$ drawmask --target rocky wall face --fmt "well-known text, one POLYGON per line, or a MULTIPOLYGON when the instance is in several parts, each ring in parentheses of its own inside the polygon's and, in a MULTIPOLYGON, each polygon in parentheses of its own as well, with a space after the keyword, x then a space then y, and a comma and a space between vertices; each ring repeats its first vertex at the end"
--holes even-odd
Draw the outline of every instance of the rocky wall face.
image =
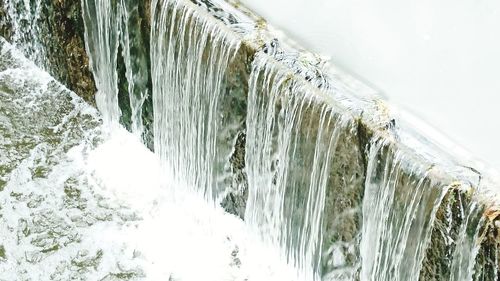
POLYGON ((451 186, 444 198, 437 212, 431 240, 426 255, 420 275, 420 280, 461 280, 466 277, 475 280, 497 280, 499 275, 498 268, 499 262, 498 258, 500 254, 498 228, 498 211, 490 210, 487 205, 477 203, 476 191, 464 184, 460 185, 458 183, 451 186), (467 275, 463 270, 468 267, 472 269, 467 275), (470 257, 475 258, 472 262, 470 257))
MULTIPOLYGON (((63 0, 40 1, 31 3, 38 4, 35 11, 34 7, 26 8, 20 1, 3 0, 0 4, 0 35, 17 45, 38 43, 42 46, 34 46, 30 49, 41 47, 43 48, 42 58, 34 58, 32 53, 28 51, 26 55, 37 62, 52 75, 91 104, 95 104, 94 95, 96 88, 89 68, 89 64, 85 49, 81 11, 81 5, 79 1, 63 0), (18 29, 23 29, 33 25, 29 39, 16 36, 14 28, 17 24, 18 29), (36 15, 33 22, 27 22, 30 16, 14 18, 15 9, 18 13, 36 15)), ((17 32, 24 32, 24 30, 18 30, 17 32)))
POLYGON ((246 121, 248 84, 250 72, 250 66, 254 51, 246 45, 241 45, 235 57, 230 64, 226 73, 225 82, 225 99, 221 105, 220 112, 224 115, 223 122, 227 128, 223 129, 224 133, 220 135, 219 143, 233 144, 228 148, 231 152, 225 171, 232 175, 230 181, 226 183, 227 190, 221 205, 226 211, 243 219, 245 211, 248 194, 248 187, 247 176, 245 170, 246 121))
POLYGON ((481 229, 478 244, 479 242, 479 247, 475 265, 474 268, 474 280, 478 280, 482 281, 489 280, 498 280, 499 276, 498 265, 500 265, 500 250, 498 222, 499 223, 498 213, 494 214, 486 214, 486 216, 493 215, 490 219, 486 221, 484 225, 481 229))
POLYGON ((359 278, 360 256, 359 242, 361 237, 363 192, 365 179, 365 164, 363 160, 364 156, 365 144, 362 139, 356 132, 357 127, 352 127, 341 134, 337 144, 336 150, 333 155, 333 163, 331 170, 329 184, 326 193, 326 202, 324 214, 323 248, 322 259, 322 269, 323 275, 328 276, 334 280, 355 280, 359 278))
POLYGON ((7 13, 6 9, 5 11, 6 3, 5 5, 5 0, 0 0, 0 34, 5 38, 9 40, 11 36, 12 31, 12 27, 8 20, 7 13))
POLYGON ((85 51, 83 31, 83 23, 81 15, 81 5, 79 1, 65 0, 53 0, 46 4, 43 10, 42 23, 44 30, 43 42, 47 51, 48 69, 52 74, 70 89, 85 99, 88 103, 94 104, 94 95, 96 88, 89 67, 88 57, 85 51))

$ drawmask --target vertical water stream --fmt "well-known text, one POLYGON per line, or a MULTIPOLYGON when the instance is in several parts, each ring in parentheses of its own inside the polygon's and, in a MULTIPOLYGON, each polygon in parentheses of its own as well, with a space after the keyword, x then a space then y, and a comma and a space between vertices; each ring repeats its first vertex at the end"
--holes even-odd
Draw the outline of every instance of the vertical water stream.
POLYGON ((372 140, 368 161, 367 174, 363 203, 363 230, 361 242, 361 256, 362 260, 361 275, 361 280, 418 280, 425 251, 428 245, 436 213, 443 197, 447 191, 447 187, 432 182, 428 175, 429 171, 423 171, 419 164, 413 164, 405 158, 404 154, 398 151, 394 153, 389 149, 384 140, 372 140))
POLYGON ((119 43, 119 30, 118 19, 119 17, 117 7, 109 0, 86 0, 82 2, 82 9, 85 28, 85 43, 92 71, 97 88, 96 99, 97 106, 102 114, 104 122, 108 127, 115 126, 118 124, 121 113, 118 103, 118 86, 117 59, 119 43))
POLYGON ((148 43, 143 41, 142 26, 145 24, 142 19, 139 10, 141 5, 133 0, 119 0, 118 9, 121 20, 119 23, 120 31, 120 44, 122 52, 123 61, 125 66, 125 76, 127 83, 127 89, 130 106, 130 130, 138 137, 143 138, 145 133, 145 128, 143 122, 143 106, 149 95, 148 82, 149 71, 147 61, 148 54, 143 46, 148 43))
POLYGON ((481 215, 482 209, 474 200, 460 207, 460 215, 464 218, 459 228, 458 234, 455 239, 455 245, 453 253, 451 257, 450 273, 449 280, 465 281, 474 280, 475 266, 477 256, 480 248, 479 237, 481 235, 485 220, 481 215))
POLYGON ((40 41, 41 32, 39 23, 43 1, 39 0, 32 1, 28 0, 5 0, 5 8, 9 21, 12 26, 12 32, 10 40, 14 46, 23 52, 25 56, 34 61, 37 65, 44 66, 45 62, 45 57, 44 48, 40 41))
POLYGON ((425 280, 435 274, 444 280, 473 280, 477 255, 479 250, 479 237, 484 226, 484 220, 481 215, 483 211, 474 197, 473 191, 466 191, 467 183, 451 182, 447 184, 439 182, 437 174, 432 175, 434 166, 425 167, 413 159, 409 159, 405 152, 393 147, 387 140, 374 138, 370 144, 363 204, 363 227, 361 243, 361 280, 425 280), (438 273, 428 268, 424 268, 425 265, 436 268, 442 272, 438 273), (439 259, 440 264, 436 265, 432 258, 439 259), (443 200, 447 196, 455 199, 443 200), (437 256, 435 251, 441 251, 437 256), (456 199, 453 194, 458 194, 456 199))
MULTIPOLYGON (((271 248, 278 252, 283 260, 294 267, 294 278, 298 280, 323 280, 322 263, 324 256, 325 207, 332 178, 332 167, 336 157, 337 142, 342 132, 352 130, 352 120, 329 103, 322 101, 305 81, 299 80, 281 66, 270 65, 265 53, 261 51, 253 57, 248 85, 245 156, 245 168, 248 190, 244 222, 271 248)), ((150 50, 153 112, 154 150, 166 170, 171 171, 174 184, 168 188, 173 194, 191 192, 201 195, 211 204, 218 203, 227 187, 223 181, 229 156, 217 138, 222 129, 224 114, 220 105, 229 97, 225 84, 232 60, 238 54, 240 41, 221 24, 184 1, 176 0, 152 0, 151 7, 150 50)), ((419 280, 432 236, 437 213, 450 186, 433 180, 432 167, 425 167, 409 158, 405 151, 389 148, 389 143, 376 137, 368 145, 366 174, 362 195, 345 198, 359 201, 337 204, 361 209, 362 218, 352 220, 351 232, 354 241, 359 244, 349 250, 361 262, 356 268, 362 281, 377 280, 419 280)), ((107 124, 119 124, 117 56, 121 45, 131 109, 131 130, 140 136, 144 133, 142 107, 148 93, 144 88, 140 72, 143 67, 134 60, 132 33, 129 29, 133 7, 125 0, 116 3, 110 0, 82 0, 87 48, 98 89, 97 102, 107 124)), ((457 237, 456 246, 450 259, 450 280, 471 280, 478 248, 475 244, 482 224, 475 219, 478 215, 471 206, 457 237)), ((340 254, 331 259, 344 259, 340 254)))
POLYGON ((151 49, 152 71, 155 151, 167 167, 171 169, 178 182, 186 183, 205 196, 207 200, 215 200, 222 194, 217 179, 221 174, 221 166, 227 161, 226 156, 220 152, 217 140, 222 114, 218 109, 220 101, 225 98, 223 90, 223 78, 229 62, 238 49, 238 41, 231 39, 217 22, 207 22, 206 18, 199 16, 194 9, 184 6, 181 1, 171 1, 152 1, 151 49))
POLYGON ((119 74, 118 61, 120 54, 125 68, 126 91, 128 107, 130 109, 130 130, 141 139, 144 133, 143 118, 143 104, 148 95, 148 73, 146 60, 141 52, 143 48, 143 44, 138 13, 138 4, 128 0, 113 1, 109 0, 82 0, 82 10, 85 27, 85 43, 97 89, 96 102, 103 116, 104 122, 108 125, 116 126, 123 116, 119 104, 119 85, 125 81, 120 81, 119 74))
POLYGON ((261 234, 264 240, 280 250, 286 261, 297 268, 297 280, 320 280, 319 268, 321 257, 325 197, 337 140, 341 131, 347 126, 346 122, 328 105, 319 103, 310 90, 302 83, 291 79, 291 74, 285 71, 275 71, 274 66, 268 65, 264 54, 258 54, 253 62, 250 83, 247 124, 246 158, 249 189, 249 194, 245 218, 247 223, 261 234))

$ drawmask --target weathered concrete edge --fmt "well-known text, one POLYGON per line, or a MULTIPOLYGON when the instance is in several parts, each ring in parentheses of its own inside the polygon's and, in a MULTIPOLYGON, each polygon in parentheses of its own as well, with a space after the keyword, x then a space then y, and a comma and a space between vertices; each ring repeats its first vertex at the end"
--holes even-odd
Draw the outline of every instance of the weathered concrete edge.
MULTIPOLYGON (((438 182, 455 186, 460 185, 465 190, 478 189, 477 168, 466 166, 467 160, 458 159, 449 152, 435 144, 432 140, 420 135, 416 132, 409 132, 409 128, 396 128, 399 118, 393 115, 387 102, 375 94, 376 92, 362 82, 344 72, 335 66, 328 66, 323 70, 328 74, 334 74, 340 83, 352 83, 356 89, 348 92, 351 96, 342 95, 341 99, 350 99, 349 104, 355 107, 346 106, 344 102, 339 102, 338 96, 327 91, 317 88, 303 77, 285 64, 268 55, 268 63, 281 68, 288 68, 291 76, 305 84, 309 84, 309 90, 315 94, 321 102, 326 103, 348 115, 359 122, 360 130, 363 130, 368 138, 378 137, 385 140, 393 149, 402 151, 411 159, 425 167, 432 167, 432 177, 438 182), (400 139, 403 131, 405 140, 409 138, 419 143, 419 147, 413 147, 400 139), (361 88, 362 93, 353 92, 361 88)), ((264 45, 273 39, 278 38, 287 45, 283 48, 290 53, 308 53, 299 44, 280 34, 273 33, 273 28, 268 26, 265 20, 253 12, 238 1, 232 0, 227 1, 233 9, 228 12, 239 12, 234 16, 242 20, 246 20, 245 24, 255 28, 249 32, 242 33, 240 29, 236 29, 219 21, 217 22, 241 43, 241 48, 251 55, 260 51, 264 45)), ((500 202, 490 194, 481 194, 481 189, 477 199, 491 210, 500 210, 500 202)), ((210 17, 215 17, 208 11, 204 11, 195 7, 196 0, 184 0, 200 11, 210 17)), ((500 188, 500 184, 491 180, 486 180, 488 185, 494 185, 500 188)), ((351 85, 343 84, 347 88, 351 88, 351 85)))
MULTIPOLYGON (((352 77, 333 66, 324 71, 335 75, 336 80, 343 83, 348 95, 339 97, 328 91, 320 90, 289 66, 268 54, 267 63, 277 68, 287 68, 291 75, 301 83, 309 84, 309 90, 318 97, 318 102, 326 103, 331 106, 352 117, 356 122, 358 127, 356 132, 360 146, 365 152, 364 159, 373 139, 382 139, 390 150, 405 154, 405 158, 414 165, 418 165, 426 173, 428 178, 437 185, 449 188, 446 196, 437 213, 442 213, 447 208, 467 208, 463 205, 457 205, 456 197, 468 202, 477 203, 485 222, 480 231, 480 236, 478 242, 481 246, 477 258, 475 278, 485 277, 482 267, 491 270, 498 269, 499 261, 494 261, 494 256, 498 256, 500 237, 500 202, 497 194, 494 190, 499 187, 498 183, 490 179, 471 165, 468 160, 458 159, 449 151, 423 136, 409 127, 398 127, 398 120, 391 111, 389 105, 372 90, 362 82, 352 77), (346 98, 351 100, 347 103, 341 101, 346 98)), ((275 38, 280 36, 268 28, 264 20, 236 1, 229 1, 232 6, 230 12, 236 12, 235 17, 245 22, 246 27, 253 25, 253 29, 242 32, 240 27, 235 28, 220 21, 221 28, 226 29, 237 40, 241 41, 241 46, 249 55, 254 55, 275 38)), ((296 43, 292 41, 284 48, 287 52, 294 53, 306 52, 296 43)), ((198 1, 191 0, 191 6, 210 17, 217 18, 211 12, 195 7, 198 1)), ((432 234, 437 240, 442 239, 439 232, 440 228, 434 228, 432 234)), ((426 274, 426 268, 421 271, 421 278, 430 278, 426 274)), ((425 258, 427 259, 434 255, 431 248, 425 258)), ((288 43, 287 38, 281 35, 280 41, 288 43)), ((428 260, 425 266, 431 265, 436 261, 428 260)), ((438 217, 438 222, 446 219, 438 217)), ((412 172, 406 171, 409 177, 412 172)), ((438 245, 444 243, 437 241, 438 245)), ((490 276, 496 275, 490 272, 490 276)))

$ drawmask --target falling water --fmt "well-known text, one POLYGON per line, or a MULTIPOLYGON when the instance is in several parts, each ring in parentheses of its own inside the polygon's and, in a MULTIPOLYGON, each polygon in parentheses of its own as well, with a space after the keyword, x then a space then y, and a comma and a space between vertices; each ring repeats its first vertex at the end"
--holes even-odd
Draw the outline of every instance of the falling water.
MULTIPOLYGON (((260 280, 293 280, 292 269, 276 257, 275 252, 250 234, 241 220, 227 213, 195 192, 186 192, 181 201, 169 196, 162 184, 173 185, 173 176, 159 165, 159 159, 133 136, 120 127, 104 135, 100 135, 110 128, 100 126, 97 111, 24 58, 0 38, 0 192, 0 235, 0 280, 193 280, 260 280)), ((187 186, 180 186, 187 191, 194 190, 187 186)))
POLYGON ((323 222, 323 215, 326 191, 336 144, 340 132, 346 125, 344 120, 336 114, 330 106, 317 104, 315 98, 303 83, 292 80, 290 75, 287 71, 276 72, 267 64, 263 54, 258 54, 254 60, 251 74, 247 122, 247 130, 246 159, 249 184, 249 194, 245 218, 246 222, 255 229, 274 247, 280 248, 285 259, 297 268, 297 280, 320 280, 319 268, 321 257, 323 222))
POLYGON ((128 93, 130 104, 131 113, 130 120, 131 126, 130 130, 139 137, 144 137, 145 129, 143 123, 143 105, 149 94, 148 85, 148 67, 146 60, 143 56, 147 54, 140 51, 145 43, 142 39, 142 31, 140 27, 142 23, 140 19, 138 3, 132 0, 121 0, 118 9, 121 16, 120 31, 122 54, 125 66, 128 93))
POLYGON ((30 0, 5 0, 5 7, 7 15, 12 26, 11 28, 12 32, 10 40, 12 44, 22 51, 24 55, 34 61, 37 65, 44 66, 45 56, 43 45, 41 43, 41 32, 39 22, 41 16, 41 12, 43 1, 39 0, 34 1, 30 0))
POLYGON ((481 229, 484 225, 484 217, 481 216, 481 208, 475 201, 471 201, 464 206, 460 208, 460 215, 463 216, 464 220, 460 226, 458 234, 455 240, 456 244, 451 258, 450 275, 449 280, 466 281, 473 280, 475 262, 479 249, 479 237, 481 233, 481 229))
POLYGON ((99 109, 103 116, 104 123, 110 127, 118 124, 121 113, 118 102, 118 87, 117 58, 119 43, 118 13, 116 5, 112 5, 112 1, 108 0, 88 0, 82 2, 82 9, 85 28, 85 43, 90 63, 97 89, 96 98, 96 102, 99 109))
POLYGON ((127 87, 126 92, 130 110, 130 130, 141 139, 143 137, 144 131, 142 110, 144 102, 148 95, 147 85, 148 81, 147 65, 139 50, 144 42, 140 39, 142 30, 137 30, 138 20, 138 6, 133 1, 123 0, 116 2, 108 0, 83 0, 82 5, 83 16, 85 27, 85 43, 97 89, 96 98, 97 105, 103 115, 104 122, 108 125, 116 126, 123 116, 119 104, 119 88, 118 59, 120 47, 123 61, 125 65, 125 76, 127 87))
MULTIPOLYGON (((151 15, 151 71, 153 98, 155 150, 164 160, 168 166, 176 170, 175 175, 182 181, 192 181, 189 185, 203 190, 206 196, 213 199, 220 195, 222 187, 217 187, 217 177, 221 175, 221 167, 227 155, 220 152, 216 142, 221 117, 217 107, 223 97, 221 92, 225 68, 238 48, 237 44, 225 36, 223 31, 215 25, 204 22, 203 18, 193 13, 191 9, 186 8, 176 16, 179 1, 153 1, 151 15), (205 84, 196 82, 205 80, 205 84)), ((131 1, 123 0, 116 3, 109 0, 82 0, 82 6, 85 25, 86 45, 98 90, 96 101, 106 123, 117 125, 121 115, 118 98, 118 73, 117 58, 120 45, 125 66, 125 75, 131 112, 131 131, 142 137, 144 132, 142 111, 145 100, 148 96, 147 83, 147 66, 134 50, 138 48, 140 30, 132 29, 137 18, 131 18, 137 11, 137 5, 131 1)))
POLYGON ((442 199, 447 190, 446 186, 434 184, 428 176, 429 171, 422 172, 420 167, 412 164, 406 160, 404 154, 395 151, 394 156, 382 140, 374 140, 371 144, 367 170, 367 174, 363 204, 363 230, 361 244, 361 253, 362 261, 361 280, 418 280, 422 262, 429 240, 435 215, 442 199), (410 175, 405 171, 411 171, 410 175))
POLYGON ((224 76, 228 64, 238 49, 238 41, 230 38, 218 22, 208 22, 206 18, 199 15, 197 10, 185 5, 180 1, 152 1, 151 49, 152 69, 154 123, 154 139, 155 151, 166 165, 173 170, 178 182, 183 182, 199 191, 209 200, 216 200, 221 194, 222 188, 217 180, 221 176, 223 166, 229 156, 222 153, 217 142, 222 114, 218 109, 221 102, 225 97, 223 90, 224 76))
MULTIPOLYGON (((339 135, 350 126, 348 119, 327 103, 319 102, 314 90, 305 83, 295 81, 288 72, 270 64, 263 51, 254 57, 249 81, 248 108, 246 127, 245 163, 248 182, 248 199, 244 217, 246 224, 269 245, 280 253, 282 259, 294 267, 294 280, 320 280, 325 273, 322 269, 325 200, 339 135)), ((154 150, 173 179, 170 191, 185 194, 187 188, 201 194, 209 202, 219 202, 225 188, 225 167, 230 154, 218 142, 224 114, 219 105, 228 98, 224 85, 228 68, 240 45, 220 23, 207 18, 193 5, 177 0, 155 0, 151 6, 150 54, 154 119, 154 150)), ((436 214, 449 187, 431 181, 432 168, 426 169, 405 158, 405 152, 391 152, 384 141, 376 139, 370 143, 362 205, 363 213, 360 248, 360 280, 418 280, 430 241, 436 214)), ((112 28, 113 41, 101 36, 92 44, 103 50, 100 55, 112 54, 112 59, 102 59, 99 66, 116 76, 116 52, 120 41, 122 46, 132 110, 132 130, 142 131, 140 111, 147 93, 134 94, 134 77, 138 67, 131 66, 130 39, 127 25, 129 8, 123 0, 115 10, 104 0, 100 0, 103 13, 103 27, 97 26, 97 30, 111 28, 107 23, 122 19, 121 36, 114 34, 119 31, 112 28)), ((467 274, 471 276, 474 258, 463 251, 456 251, 451 267, 462 277, 461 269, 467 267, 467 274)), ((106 100, 116 108, 116 77, 108 77, 111 91, 102 90, 113 97, 106 100)), ((472 245, 464 229, 463 243, 469 250, 472 245)), ((97 48, 88 47, 91 57, 97 48)))
POLYGON ((479 237, 484 226, 484 218, 480 215, 483 211, 471 191, 466 189, 467 183, 453 182, 447 184, 439 183, 432 164, 428 168, 409 160, 405 152, 393 147, 387 140, 374 138, 370 144, 363 205, 363 229, 361 243, 361 255, 362 261, 361 280, 422 280, 423 263, 433 262, 426 259, 426 255, 434 255, 432 247, 440 246, 441 254, 441 278, 448 280, 473 280, 474 268, 479 249, 479 237), (442 209, 444 215, 438 217, 441 220, 437 226, 437 212, 442 209), (446 196, 454 198, 456 192, 458 198, 443 200, 446 196), (431 242, 431 238, 436 233, 435 241, 431 242))
MULTIPOLYGON (((419 164, 386 138, 377 136, 363 144, 357 139, 355 123, 328 95, 328 90, 343 89, 322 75, 322 71, 290 73, 285 62, 279 63, 263 50, 252 56, 246 104, 246 122, 237 125, 244 147, 244 179, 248 181, 248 197, 243 222, 224 214, 218 205, 228 189, 229 163, 236 136, 225 133, 231 96, 226 84, 233 68, 233 61, 240 53, 240 40, 221 22, 207 16, 204 10, 190 2, 179 0, 152 0, 149 40, 151 68, 138 50, 144 42, 138 35, 137 4, 130 0, 82 0, 86 47, 98 90, 96 98, 106 126, 114 127, 107 141, 97 149, 90 145, 75 152, 79 157, 73 158, 65 153, 78 142, 51 148, 50 139, 25 151, 27 156, 11 175, 21 175, 15 179, 1 175, 0 187, 12 191, 10 195, 0 194, 0 199, 29 215, 30 210, 18 205, 27 200, 37 212, 51 203, 61 204, 79 216, 62 215, 61 221, 71 221, 67 229, 76 229, 87 235, 82 247, 88 246, 103 227, 123 244, 106 247, 105 243, 98 244, 105 252, 93 247, 95 254, 80 251, 76 238, 65 244, 72 237, 69 231, 52 245, 40 230, 41 242, 30 242, 30 233, 13 219, 7 225, 15 225, 22 238, 22 250, 8 257, 9 272, 16 275, 15 262, 24 255, 40 269, 46 265, 62 267, 60 280, 81 269, 64 269, 66 261, 88 263, 82 276, 91 272, 92 263, 105 262, 97 271, 111 277, 125 263, 134 275, 160 279, 201 280, 248 280, 420 280, 436 235, 445 242, 447 279, 465 281, 473 278, 485 221, 480 218, 483 211, 474 200, 456 206, 443 199, 456 187, 452 184, 435 181, 434 166, 419 164), (144 104, 151 93, 153 105, 154 154, 146 150, 138 140, 130 141, 117 124, 123 120, 120 95, 127 91, 130 113, 130 129, 137 136, 144 137, 144 104), (329 208, 340 208, 334 214, 356 213, 346 228, 350 228, 349 262, 323 261, 328 258, 343 260, 332 249, 332 243, 340 243, 341 218, 330 218, 329 208), (17 195, 16 186, 22 186, 33 192, 38 185, 48 189, 51 181, 69 196, 54 191, 47 203, 40 205, 38 199, 17 195), (339 167, 353 165, 338 148, 351 145, 350 153, 357 154, 367 166, 353 172, 364 184, 348 178, 339 167), (87 208, 74 198, 75 189, 88 195, 98 219, 84 226, 87 208), (341 278, 324 271, 324 264, 351 266, 350 273, 341 278), (439 212, 448 207, 446 217, 457 231, 437 226, 439 212), (101 193, 121 199, 119 206, 108 206, 101 193), (37 166, 44 158, 49 160, 53 173, 37 166), (354 135, 352 144, 343 144, 345 134, 354 135), (56 259, 50 256, 51 251, 66 253, 56 259), (64 170, 71 161, 80 163, 73 169, 64 170), (350 190, 344 182, 351 181, 358 186, 350 190), (134 210, 133 216, 125 211, 124 205, 134 210), (327 206, 339 197, 340 205, 327 206), (104 226, 108 217, 113 225, 109 228, 104 226), (321 79, 311 81, 310 77, 319 74, 321 79), (59 158, 50 158, 54 148, 59 158), (358 193, 344 197, 337 193, 358 193), (92 150, 88 161, 86 150, 92 150), (131 238, 120 236, 125 231, 131 238), (119 69, 123 61, 124 75, 119 69)), ((40 11, 40 1, 7 2, 7 8, 14 24, 14 39, 36 58, 43 49, 26 43, 28 37, 38 38, 37 28, 24 25, 27 20, 36 22, 40 11)), ((55 134, 70 119, 79 114, 77 110, 53 125, 55 134)), ((24 74, 9 70, 0 76, 25 84, 10 73, 24 74)), ((24 97, 11 104, 14 108, 31 100, 24 97)), ((281 53, 293 65, 300 58, 281 53)), ((31 269, 31 265, 22 262, 22 269, 31 269)), ((43 140, 47 133, 42 130, 38 139, 43 140)), ((7 247, 15 248, 12 236, 7 247)), ((0 246, 0 267, 4 249, 0 246)), ((9 228, 0 228, 7 237, 9 228)), ((61 210, 50 210, 49 216, 61 210)))
MULTIPOLYGON (((297 268, 295 279, 320 279, 320 271, 323 221, 322 216, 324 210, 326 189, 337 139, 346 122, 328 106, 319 106, 304 86, 289 84, 287 73, 271 74, 264 60, 256 59, 250 80, 249 113, 247 120, 247 157, 249 181, 249 197, 246 218, 247 224, 258 231, 269 244, 281 251, 284 260, 297 268), (270 98, 261 98, 263 93, 270 98), (296 98, 286 98, 295 94, 296 98)), ((228 155, 220 151, 217 136, 221 120, 219 104, 224 97, 223 87, 225 71, 238 49, 238 42, 228 37, 227 32, 217 23, 209 22, 194 9, 180 1, 152 1, 151 46, 154 117, 154 133, 155 152, 172 174, 178 184, 172 187, 193 188, 210 201, 218 198, 225 187, 219 185, 223 163, 227 162, 228 155)))

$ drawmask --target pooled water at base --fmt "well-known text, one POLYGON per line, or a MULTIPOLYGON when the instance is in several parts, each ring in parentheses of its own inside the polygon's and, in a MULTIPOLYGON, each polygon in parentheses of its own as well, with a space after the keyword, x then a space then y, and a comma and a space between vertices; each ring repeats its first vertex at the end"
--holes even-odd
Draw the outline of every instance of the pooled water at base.
POLYGON ((249 234, 245 225, 237 218, 224 212, 221 208, 215 208, 201 196, 185 186, 178 187, 175 198, 165 187, 175 183, 172 176, 163 174, 158 158, 127 132, 120 130, 91 154, 88 161, 110 197, 120 199, 137 212, 141 219, 132 230, 126 232, 126 245, 136 251, 147 280, 291 280, 291 268, 285 263, 280 263, 277 254, 271 249, 266 248, 258 239, 249 234), (182 187, 186 192, 178 192, 182 187), (142 164, 133 166, 133 162, 142 164), (111 164, 109 159, 114 159, 111 164))
POLYGON ((173 184, 172 175, 160 173, 159 159, 142 144, 135 135, 116 127, 105 136, 101 133, 110 129, 101 125, 95 110, 25 59, 5 42, 1 40, 0 83, 0 128, 2 132, 0 142, 2 177, 0 181, 0 235, 0 280, 271 280, 291 280, 291 267, 279 261, 278 254, 264 246, 257 237, 250 235, 242 221, 207 202, 201 195, 186 187, 176 189, 187 191, 177 195, 174 201, 165 187, 173 184))

